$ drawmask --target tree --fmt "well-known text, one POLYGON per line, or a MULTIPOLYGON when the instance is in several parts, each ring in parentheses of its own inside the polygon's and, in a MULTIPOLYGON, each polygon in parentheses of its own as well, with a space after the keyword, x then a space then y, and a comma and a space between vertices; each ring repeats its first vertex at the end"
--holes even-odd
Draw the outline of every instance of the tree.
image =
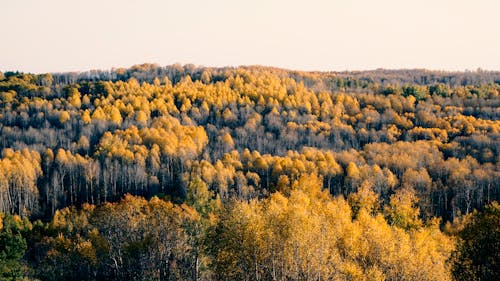
POLYGON ((344 195, 347 196, 352 192, 355 192, 361 183, 360 172, 357 166, 354 162, 350 162, 347 167, 346 169, 345 184, 346 188, 344 191, 344 195))
POLYGON ((81 113, 81 120, 86 124, 90 124, 92 120, 91 116, 90 115, 90 111, 87 109, 81 113))
POLYGON ((350 205, 352 209, 353 217, 357 217, 360 210, 364 210, 370 214, 376 214, 379 210, 378 195, 373 191, 373 187, 371 185, 368 181, 363 181, 360 187, 356 193, 352 193, 348 196, 348 200, 350 205))
POLYGON ((493 202, 481 211, 474 211, 466 221, 463 229, 458 234, 459 240, 457 250, 455 251, 451 260, 453 263, 452 273, 456 280, 498 280, 500 272, 500 206, 497 202, 493 202))
POLYGON ((385 207, 385 211, 388 222, 392 225, 402 228, 406 230, 418 228, 422 226, 422 222, 419 217, 420 210, 416 205, 418 202, 418 198, 412 188, 403 188, 396 191, 396 193, 391 196, 389 205, 385 207))
POLYGON ((60 124, 65 124, 69 119, 70 121, 70 114, 66 111, 62 111, 59 116, 59 120, 60 124))
POLYGON ((24 232, 28 230, 31 225, 28 220, 22 220, 19 216, 7 214, 5 215, 1 213, 0 214, 0 280, 20 280, 26 276, 28 269, 22 260, 23 257, 27 249, 27 243, 23 235, 24 232))

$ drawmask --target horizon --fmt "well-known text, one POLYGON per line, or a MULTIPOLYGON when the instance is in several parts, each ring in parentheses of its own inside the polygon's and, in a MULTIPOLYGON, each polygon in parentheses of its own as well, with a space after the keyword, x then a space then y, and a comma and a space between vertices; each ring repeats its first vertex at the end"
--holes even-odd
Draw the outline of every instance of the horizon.
POLYGON ((47 74, 57 74, 76 73, 80 74, 95 71, 110 72, 122 69, 130 69, 134 67, 145 65, 152 65, 161 68, 170 66, 179 65, 183 67, 191 65, 198 69, 209 68, 207 69, 240 68, 248 68, 257 67, 272 69, 277 69, 285 71, 295 72, 318 73, 359 73, 383 71, 397 72, 402 71, 425 71, 434 73, 453 74, 476 73, 482 72, 489 73, 500 73, 500 70, 483 69, 479 67, 475 69, 455 70, 432 69, 422 68, 386 68, 364 69, 342 70, 307 70, 288 68, 269 65, 238 65, 214 66, 198 65, 191 63, 182 63, 162 64, 151 62, 146 62, 122 67, 114 67, 98 69, 73 70, 67 71, 37 72, 33 72, 17 70, 0 70, 1 73, 9 73, 32 74, 36 75, 47 74))
POLYGON ((500 71, 500 53, 495 49, 500 43, 500 29, 496 28, 496 11, 500 10, 500 2, 481 0, 472 2, 465 0, 425 0, 414 3, 405 3, 395 0, 370 1, 366 0, 334 1, 313 0, 305 4, 300 1, 257 1, 247 2, 216 0, 208 2, 193 0, 184 2, 152 0, 101 1, 91 0, 81 3, 71 3, 61 0, 49 0, 41 2, 33 0, 20 0, 4 2, 3 39, 5 43, 0 45, 0 72, 17 71, 27 73, 59 73, 124 68, 152 61, 160 65, 187 64, 208 67, 232 67, 260 65, 291 70, 330 72, 412 69, 424 69, 432 71, 463 72, 477 70, 500 71))

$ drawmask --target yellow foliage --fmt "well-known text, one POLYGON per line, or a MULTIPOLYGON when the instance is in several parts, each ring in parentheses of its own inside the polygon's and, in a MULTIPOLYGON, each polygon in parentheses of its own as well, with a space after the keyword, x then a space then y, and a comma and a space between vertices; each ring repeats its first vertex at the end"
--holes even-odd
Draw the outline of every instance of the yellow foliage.
POLYGON ((66 111, 62 111, 59 116, 59 122, 62 124, 66 123, 70 118, 70 114, 66 111))
MULTIPOLYGON (((382 215, 368 207, 361 207, 355 221, 351 216, 350 207, 343 198, 333 198, 327 193, 321 191, 321 181, 316 175, 302 177, 294 183, 287 197, 278 192, 261 201, 239 201, 229 210, 230 214, 229 218, 222 218, 221 222, 229 232, 225 233, 228 244, 221 240, 224 250, 216 257, 215 264, 222 262, 227 265, 231 260, 228 276, 236 277, 246 273, 250 279, 258 278, 297 279, 308 276, 307 280, 450 280, 450 272, 446 262, 453 248, 453 241, 439 231, 438 225, 423 226, 417 230, 409 230, 389 225, 382 215), (242 243, 232 244, 230 236, 242 243), (243 270, 251 266, 255 271, 243 270)), ((375 205, 376 197, 366 183, 350 201, 367 206, 375 205)), ((411 200, 411 196, 406 193, 397 197, 401 200, 394 199, 394 204, 411 200)))

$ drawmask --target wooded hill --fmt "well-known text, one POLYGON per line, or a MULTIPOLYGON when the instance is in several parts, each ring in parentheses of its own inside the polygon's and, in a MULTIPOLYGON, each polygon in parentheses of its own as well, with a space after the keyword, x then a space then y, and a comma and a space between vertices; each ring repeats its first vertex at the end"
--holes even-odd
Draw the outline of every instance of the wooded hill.
POLYGON ((446 221, 468 221, 462 216, 500 199, 500 72, 436 72, 424 70, 381 70, 358 72, 303 72, 256 66, 233 68, 208 68, 176 65, 164 67, 145 63, 128 69, 35 75, 15 72, 0 73, 0 144, 2 148, 0 163, 0 211, 10 223, 9 237, 22 237, 27 253, 15 258, 35 268, 32 272, 20 265, 18 270, 46 280, 82 279, 89 280, 129 279, 300 280, 338 279, 375 280, 446 280, 450 278, 452 265, 446 262, 455 246, 455 239, 440 232, 446 221), (58 259, 72 260, 76 263, 60 263, 58 259))

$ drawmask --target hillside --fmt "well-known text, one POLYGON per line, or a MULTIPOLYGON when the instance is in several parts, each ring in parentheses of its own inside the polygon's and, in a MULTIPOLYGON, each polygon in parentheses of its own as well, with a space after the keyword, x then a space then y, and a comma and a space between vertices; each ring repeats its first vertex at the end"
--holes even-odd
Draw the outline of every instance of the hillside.
POLYGON ((472 72, 449 72, 421 70, 381 70, 354 72, 304 72, 257 66, 216 68, 174 65, 165 67, 145 64, 125 69, 76 73, 30 74, 14 72, 0 73, 0 144, 2 148, 0 163, 0 212, 17 227, 8 234, 25 240, 23 255, 11 259, 20 262, 18 271, 45 280, 63 280, 71 278, 86 280, 151 280, 349 280, 451 280, 452 265, 447 261, 455 247, 454 233, 465 226, 474 212, 500 199, 500 73, 480 70, 472 72), (454 222, 453 230, 443 234, 445 222, 454 222))

